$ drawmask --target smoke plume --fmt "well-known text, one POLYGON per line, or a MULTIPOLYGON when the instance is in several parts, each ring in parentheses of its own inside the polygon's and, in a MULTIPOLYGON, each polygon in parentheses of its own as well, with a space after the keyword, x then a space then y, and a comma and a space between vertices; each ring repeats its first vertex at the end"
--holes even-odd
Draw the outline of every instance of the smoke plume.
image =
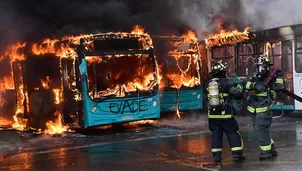
POLYGON ((195 29, 199 33, 199 37, 202 38, 210 33, 218 31, 222 27, 225 29, 237 29, 242 30, 248 26, 251 27, 251 30, 257 30, 266 29, 283 26, 289 25, 300 24, 302 21, 302 11, 299 9, 302 5, 302 1, 298 0, 214 0, 192 0, 190 4, 183 6, 181 14, 182 14, 182 21, 190 27, 195 29), (218 25, 221 26, 218 29, 218 25))
POLYGON ((153 35, 176 34, 181 34, 187 31, 187 29, 192 29, 196 31, 200 38, 218 30, 216 25, 220 25, 226 29, 242 29, 249 25, 253 29, 263 29, 287 25, 301 23, 302 11, 298 8, 302 6, 302 1, 298 0, 203 0, 101 0, 72 0, 74 1, 64 0, 57 1, 51 0, 29 0, 25 1, 15 0, 6 1, 0 0, 0 48, 10 43, 18 41, 30 41, 39 40, 45 37, 50 37, 74 34, 84 33, 112 31, 130 31, 134 24, 139 24, 146 28, 146 31, 153 35))

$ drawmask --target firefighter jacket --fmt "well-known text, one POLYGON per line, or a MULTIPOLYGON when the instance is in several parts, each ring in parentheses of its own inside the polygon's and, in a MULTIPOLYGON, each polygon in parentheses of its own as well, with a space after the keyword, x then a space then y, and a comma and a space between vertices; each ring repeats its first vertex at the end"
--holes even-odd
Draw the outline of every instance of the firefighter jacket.
POLYGON ((256 90, 257 92, 251 95, 247 102, 247 110, 252 113, 254 114, 259 113, 264 113, 270 110, 272 107, 276 92, 280 91, 280 90, 284 89, 284 84, 283 75, 281 72, 277 72, 276 77, 274 77, 266 86, 266 83, 269 78, 269 74, 265 74, 267 75, 262 77, 257 77, 257 73, 254 73, 251 77, 246 80, 242 81, 242 85, 245 90, 256 90), (263 88, 258 88, 261 87, 263 88))
MULTIPOLYGON (((233 113, 235 109, 234 110, 231 104, 233 104, 231 102, 233 97, 237 98, 242 96, 243 91, 243 87, 239 84, 236 86, 227 78, 213 78, 213 79, 209 81, 215 80, 219 85, 219 94, 221 102, 222 103, 218 106, 220 107, 215 107, 213 108, 209 106, 208 111, 208 115, 209 119, 228 119, 233 117, 233 113)), ((209 83, 206 87, 206 93, 209 100, 209 83)))

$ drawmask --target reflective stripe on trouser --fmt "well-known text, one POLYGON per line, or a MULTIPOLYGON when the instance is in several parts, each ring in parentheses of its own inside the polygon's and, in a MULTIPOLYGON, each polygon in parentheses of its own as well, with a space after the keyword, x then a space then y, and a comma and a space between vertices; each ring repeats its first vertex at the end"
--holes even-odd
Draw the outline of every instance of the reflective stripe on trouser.
POLYGON ((257 136, 260 148, 263 151, 267 151, 271 150, 272 144, 274 144, 274 142, 271 137, 270 128, 272 121, 272 117, 271 110, 268 111, 263 113, 253 114, 252 116, 253 126, 256 136, 257 136))
POLYGON ((264 113, 270 110, 271 108, 271 106, 262 107, 256 108, 254 108, 250 106, 248 106, 247 109, 249 112, 254 113, 264 113))
POLYGON ((232 118, 232 115, 230 114, 226 114, 225 110, 224 112, 223 110, 220 115, 216 114, 217 115, 210 114, 210 111, 208 111, 208 118, 213 119, 227 119, 232 118))
POLYGON ((233 155, 238 154, 242 154, 243 146, 242 138, 241 137, 238 131, 239 129, 237 122, 234 118, 230 118, 232 119, 210 119, 209 122, 209 129, 211 130, 212 134, 212 152, 213 156, 216 160, 220 160, 221 159, 223 144, 223 133, 224 131, 228 139, 229 144, 232 150, 233 155))

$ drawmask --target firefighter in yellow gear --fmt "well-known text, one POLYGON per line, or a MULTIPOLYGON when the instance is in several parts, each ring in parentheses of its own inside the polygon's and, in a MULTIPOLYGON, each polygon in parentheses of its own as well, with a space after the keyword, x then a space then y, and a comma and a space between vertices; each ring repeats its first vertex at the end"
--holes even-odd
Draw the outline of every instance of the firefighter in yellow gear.
POLYGON ((276 91, 277 92, 284 88, 283 80, 282 76, 282 72, 277 72, 276 76, 267 84, 267 81, 270 75, 271 70, 271 66, 270 59, 266 56, 259 56, 256 60, 256 70, 257 72, 253 74, 250 78, 242 82, 242 86, 243 86, 245 90, 256 90, 256 93, 252 94, 248 100, 247 105, 247 110, 252 116, 253 127, 256 135, 258 139, 261 151, 260 156, 259 154, 259 159, 268 159, 277 156, 277 152, 276 149, 275 144, 271 136, 270 128, 272 121, 272 107, 276 91))
POLYGON ((209 102, 208 114, 209 128, 212 133, 212 154, 215 159, 216 165, 221 165, 223 146, 223 133, 225 133, 228 139, 232 151, 233 159, 237 161, 243 159, 244 159, 243 150, 243 142, 241 137, 238 131, 239 129, 236 119, 233 117, 233 113, 235 110, 232 105, 231 101, 233 97, 241 97, 243 92, 243 88, 239 83, 236 87, 226 76, 226 65, 221 62, 217 62, 212 66, 210 76, 211 74, 212 78, 208 84, 206 91, 209 102))

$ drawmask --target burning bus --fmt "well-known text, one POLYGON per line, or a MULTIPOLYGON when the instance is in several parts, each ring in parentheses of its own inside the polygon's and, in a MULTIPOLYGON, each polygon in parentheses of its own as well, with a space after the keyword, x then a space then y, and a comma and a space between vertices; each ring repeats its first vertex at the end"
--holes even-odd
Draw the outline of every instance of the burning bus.
POLYGON ((68 66, 68 61, 62 62, 63 82, 64 95, 67 102, 72 99, 66 97, 74 97, 69 94, 73 92, 76 98, 77 110, 80 125, 85 128, 94 126, 105 125, 116 123, 121 123, 149 119, 157 119, 160 117, 159 94, 159 80, 158 71, 151 38, 148 34, 142 33, 106 33, 94 35, 80 40, 81 42, 77 49, 77 57, 74 66, 75 73, 67 72, 73 69, 68 66), (74 75, 76 91, 74 92, 69 88, 72 87, 72 81, 69 81, 74 75))
MULTIPOLYGON (((246 29, 242 32, 236 31, 238 30, 228 32, 224 30, 217 34, 210 35, 205 41, 207 45, 209 58, 209 68, 212 62, 213 61, 222 60, 230 65, 235 67, 228 67, 227 76, 237 78, 235 77, 243 78, 252 74, 255 70, 254 64, 255 62, 255 57, 259 55, 266 55, 270 57, 274 69, 281 69, 284 74, 285 86, 287 90, 294 93, 299 96, 301 95, 301 76, 299 68, 301 63, 300 61, 301 57, 301 48, 302 24, 298 25, 287 26, 265 30, 250 32, 246 29)), ((298 101, 293 99, 282 93, 276 93, 276 102, 272 110, 284 110, 290 112, 294 110, 302 110, 302 104, 298 101)), ((244 104, 237 100, 235 104, 238 110, 245 109, 244 104)))
POLYGON ((0 55, 0 62, 7 61, 9 68, 9 73, 0 79, 1 90, 0 93, 1 114, 0 118, 2 122, 8 120, 15 129, 22 130, 30 128, 41 129, 50 134, 61 133, 69 129, 61 123, 66 123, 75 124, 85 128, 102 125, 107 125, 115 123, 122 123, 140 120, 151 119, 156 119, 160 117, 159 98, 159 81, 158 70, 155 56, 153 50, 152 40, 148 34, 144 33, 142 28, 136 26, 134 30, 130 33, 107 33, 94 35, 66 36, 59 39, 46 39, 38 43, 17 43, 7 48, 4 55, 0 55), (15 113, 8 117, 2 117, 4 112, 2 106, 10 106, 15 113), (11 95, 12 102, 8 103, 8 100, 11 95))
POLYGON ((189 110, 199 110, 203 109, 203 100, 201 62, 201 55, 199 49, 199 45, 195 33, 191 31, 187 32, 189 33, 179 37, 174 36, 170 37, 162 36, 154 39, 155 43, 155 48, 158 61, 162 78, 160 85, 161 89, 161 111, 163 112, 176 111, 179 118, 180 116, 180 111, 189 110))

